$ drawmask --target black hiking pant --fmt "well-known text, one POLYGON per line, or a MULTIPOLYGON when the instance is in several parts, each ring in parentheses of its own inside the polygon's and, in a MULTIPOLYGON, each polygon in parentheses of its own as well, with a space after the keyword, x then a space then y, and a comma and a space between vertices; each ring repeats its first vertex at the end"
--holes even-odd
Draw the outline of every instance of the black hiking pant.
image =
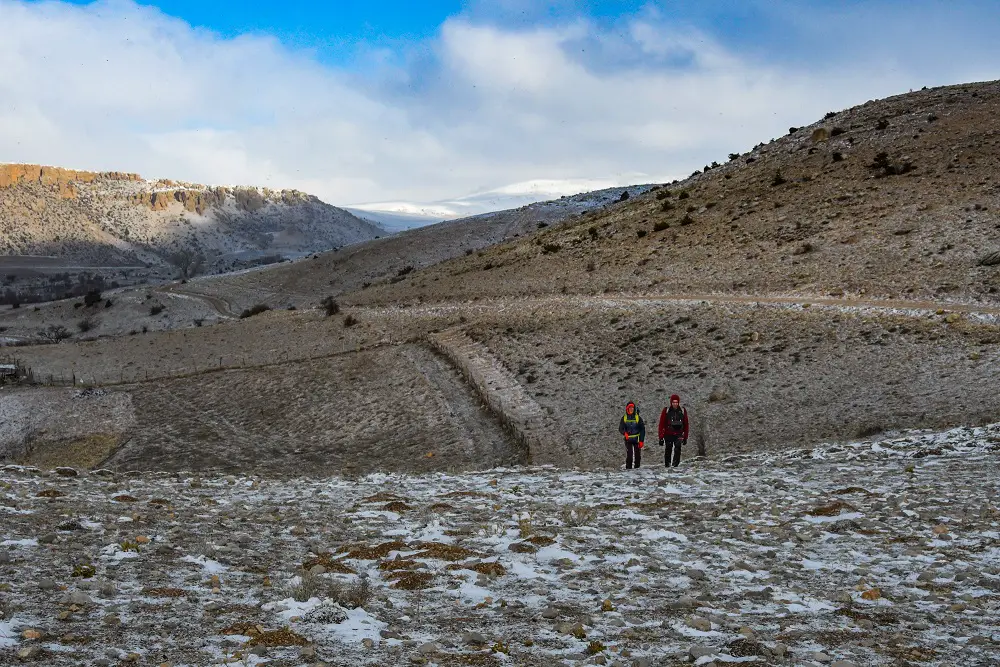
POLYGON ((683 438, 678 435, 667 435, 664 439, 664 448, 665 452, 664 457, 665 463, 665 467, 677 467, 680 461, 681 449, 683 438))
POLYGON ((638 440, 634 439, 629 439, 625 441, 626 453, 626 469, 640 468, 642 450, 639 446, 638 440))

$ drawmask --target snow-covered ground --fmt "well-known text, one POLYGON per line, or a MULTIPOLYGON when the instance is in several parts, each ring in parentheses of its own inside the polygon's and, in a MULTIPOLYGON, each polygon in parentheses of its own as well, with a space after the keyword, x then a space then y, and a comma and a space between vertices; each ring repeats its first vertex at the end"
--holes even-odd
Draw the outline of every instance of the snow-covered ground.
POLYGON ((670 471, 655 466, 659 449, 647 446, 646 468, 636 471, 581 472, 539 468, 418 476, 376 474, 360 479, 277 479, 91 473, 75 477, 10 466, 0 471, 0 662, 57 665, 163 664, 378 665, 678 665, 995 665, 1000 654, 1000 511, 997 504, 1000 424, 855 444, 689 463, 670 471))

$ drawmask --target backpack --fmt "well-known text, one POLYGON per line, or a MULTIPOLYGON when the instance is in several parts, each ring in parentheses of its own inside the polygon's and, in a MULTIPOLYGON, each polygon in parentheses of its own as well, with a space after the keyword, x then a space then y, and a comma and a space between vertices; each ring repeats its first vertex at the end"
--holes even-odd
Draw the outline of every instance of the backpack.
POLYGON ((679 432, 683 430, 685 412, 683 407, 675 410, 668 408, 667 413, 667 418, 670 430, 679 432))

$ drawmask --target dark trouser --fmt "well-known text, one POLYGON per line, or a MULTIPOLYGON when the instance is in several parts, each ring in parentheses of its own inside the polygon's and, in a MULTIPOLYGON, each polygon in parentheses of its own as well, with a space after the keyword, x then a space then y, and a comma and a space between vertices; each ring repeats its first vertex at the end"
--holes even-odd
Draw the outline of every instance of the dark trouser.
POLYGON ((665 448, 665 467, 678 466, 680 461, 681 449, 683 438, 678 435, 668 435, 664 438, 665 448))
POLYGON ((626 469, 640 468, 641 460, 641 452, 642 452, 637 439, 627 439, 625 443, 626 451, 626 469))

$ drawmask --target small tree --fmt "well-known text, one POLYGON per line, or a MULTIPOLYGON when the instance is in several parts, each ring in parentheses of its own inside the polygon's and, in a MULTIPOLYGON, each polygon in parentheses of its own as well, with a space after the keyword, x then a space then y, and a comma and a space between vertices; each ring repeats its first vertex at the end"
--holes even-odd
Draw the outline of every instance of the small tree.
POLYGON ((71 334, 65 326, 53 324, 44 329, 39 332, 40 337, 51 342, 56 342, 70 338, 71 334))
POLYGON ((95 289, 87 292, 84 297, 84 306, 89 307, 95 306, 100 303, 103 299, 102 295, 100 291, 95 289))
POLYGON ((327 317, 333 316, 339 314, 340 310, 340 304, 331 296, 327 296, 322 300, 320 305, 324 310, 327 317))

